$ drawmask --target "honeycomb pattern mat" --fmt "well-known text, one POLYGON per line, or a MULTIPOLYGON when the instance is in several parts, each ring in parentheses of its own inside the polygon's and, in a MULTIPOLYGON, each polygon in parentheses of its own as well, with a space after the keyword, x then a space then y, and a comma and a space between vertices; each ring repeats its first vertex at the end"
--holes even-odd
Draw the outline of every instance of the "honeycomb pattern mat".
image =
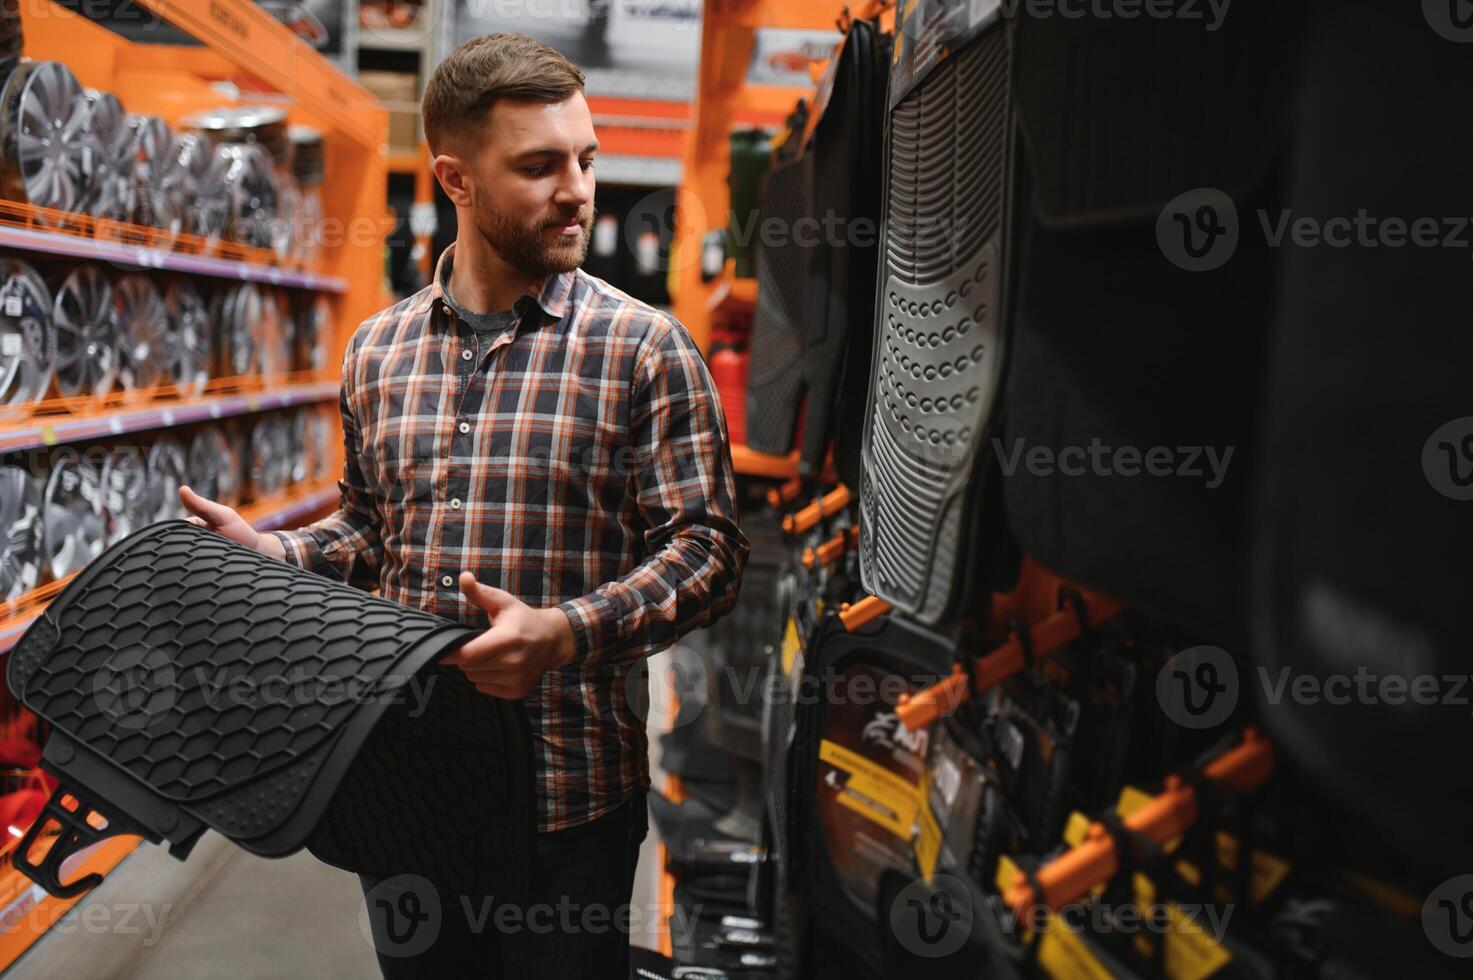
MULTIPOLYGON (((54 894, 74 894, 95 883, 94 876, 65 884, 59 879, 62 860, 103 837, 134 832, 184 858, 207 827, 257 854, 280 857, 300 849, 321 822, 327 830, 316 838, 350 856, 386 847, 385 822, 353 797, 337 800, 337 788, 374 783, 380 800, 418 796, 417 805, 446 798, 424 795, 434 764, 412 757, 395 760, 385 743, 445 745, 472 714, 488 733, 465 747, 511 760, 487 773, 499 796, 497 812, 517 807, 512 826, 530 825, 529 738, 518 706, 488 698, 473 708, 433 661, 461 646, 475 631, 260 555, 184 520, 154 524, 111 546, 71 582, 28 630, 9 657, 6 679, 16 699, 51 725, 42 763, 61 784, 18 851, 15 864, 54 894), (28 852, 49 823, 59 834, 39 864, 28 852), (342 842, 357 821, 357 849, 342 842)), ((410 825, 409 830, 434 833, 438 827, 410 825)))

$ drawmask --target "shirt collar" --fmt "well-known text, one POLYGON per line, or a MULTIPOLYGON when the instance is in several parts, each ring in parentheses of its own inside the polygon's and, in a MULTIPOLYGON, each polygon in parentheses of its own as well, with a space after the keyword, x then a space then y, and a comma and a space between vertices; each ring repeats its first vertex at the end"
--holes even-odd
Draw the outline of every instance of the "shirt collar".
MULTIPOLYGON (((567 311, 568 301, 576 275, 576 271, 550 275, 538 286, 530 287, 523 297, 530 297, 546 313, 554 319, 561 319, 567 311)), ((452 262, 455 243, 451 241, 437 261, 430 287, 430 300, 433 308, 442 304, 444 293, 442 278, 452 262)))

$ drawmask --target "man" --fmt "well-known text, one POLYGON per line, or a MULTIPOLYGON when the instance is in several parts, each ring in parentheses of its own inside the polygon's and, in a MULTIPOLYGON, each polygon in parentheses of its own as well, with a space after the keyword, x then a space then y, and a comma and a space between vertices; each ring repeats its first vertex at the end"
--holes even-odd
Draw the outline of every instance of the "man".
MULTIPOLYGON (((434 72, 424 95, 423 121, 437 179, 457 210, 457 239, 440 259, 432 285, 360 325, 344 353, 341 404, 346 454, 340 509, 313 525, 291 532, 257 533, 232 510, 183 488, 180 497, 198 522, 260 552, 352 582, 378 585, 383 597, 485 628, 450 658, 487 695, 524 701, 534 729, 539 807, 532 903, 601 909, 604 923, 630 898, 638 847, 646 832, 647 757, 643 725, 624 697, 624 681, 636 661, 726 613, 735 601, 750 545, 738 526, 727 432, 713 383, 697 348, 680 323, 581 271, 592 229, 597 142, 579 70, 551 48, 522 34, 482 36, 456 48, 434 72)), ((505 945, 492 924, 467 922, 452 902, 432 948, 413 958, 378 957, 385 976, 507 976, 505 945)), ((530 937, 517 976, 627 977, 628 933, 605 929, 530 937)))

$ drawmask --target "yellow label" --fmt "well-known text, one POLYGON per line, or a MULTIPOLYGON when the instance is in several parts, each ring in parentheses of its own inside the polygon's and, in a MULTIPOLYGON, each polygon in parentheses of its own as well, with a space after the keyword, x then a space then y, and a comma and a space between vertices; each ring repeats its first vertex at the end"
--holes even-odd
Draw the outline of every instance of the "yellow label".
MULTIPOLYGON (((1250 898, 1254 904, 1261 902, 1278 887, 1290 870, 1290 864, 1277 856, 1254 850, 1252 854, 1252 866, 1250 878, 1250 898)), ((1239 844, 1236 838, 1225 832, 1218 832, 1216 839, 1218 860, 1221 866, 1230 870, 1237 867, 1239 844)))
MULTIPOLYGON (((1121 792, 1115 809, 1122 820, 1126 820, 1147 805, 1156 800, 1153 796, 1133 787, 1125 786, 1121 792)), ((1166 841, 1163 845, 1163 850, 1167 852, 1174 851, 1180 842, 1181 838, 1177 837, 1166 841)))
POLYGON ((784 675, 791 676, 795 657, 801 646, 801 643, 795 618, 790 617, 787 622, 781 647, 781 662, 784 675))
POLYGON ((54 429, 51 425, 42 425, 40 432, 41 439, 44 445, 49 446, 54 446, 57 442, 56 435, 54 429))
POLYGON ((919 827, 916 845, 916 851, 919 867, 927 884, 932 881, 938 860, 941 841, 941 829, 932 812, 929 803, 929 794, 923 790, 919 814, 919 827))
POLYGON ((1086 833, 1091 823, 1088 817, 1076 810, 1069 817, 1063 835, 1064 841, 1072 847, 1077 847, 1084 841, 1086 833))
POLYGON ((1017 865, 1005 854, 999 857, 996 869, 994 883, 999 892, 1004 893, 1013 888, 1016 877, 1019 872, 1017 865))
POLYGON ((1045 974, 1057 980, 1113 980, 1113 975, 1089 950, 1077 935, 1061 927, 1050 928, 1041 940, 1038 952, 1038 964, 1045 974))
MULTIPOLYGON (((1215 940, 1210 931, 1211 923, 1204 910, 1199 910, 1194 917, 1188 917, 1177 905, 1168 903, 1164 906, 1169 923, 1164 935, 1164 972, 1172 980, 1202 980, 1216 972, 1232 960, 1231 954, 1215 940)), ((1132 879, 1136 906, 1141 916, 1154 915, 1157 890, 1153 881, 1144 874, 1136 873, 1132 879)), ((1150 958, 1154 950, 1152 936, 1144 931, 1133 936, 1132 944, 1140 955, 1150 958)))
POLYGON ((900 838, 908 841, 912 838, 920 797, 919 787, 862 756, 829 740, 822 740, 820 750, 820 760, 849 773, 849 778, 838 799, 841 805, 863 816, 900 838))
POLYGON ((1154 797, 1140 790, 1130 786, 1122 788, 1116 807, 1116 811, 1122 819, 1127 819, 1145 806, 1153 801, 1154 797))
POLYGON ((1164 973, 1173 980, 1204 980, 1232 961, 1232 955, 1208 933, 1209 924, 1201 913, 1190 919, 1174 904, 1168 904, 1166 908, 1171 924, 1165 936, 1164 961, 1164 973))

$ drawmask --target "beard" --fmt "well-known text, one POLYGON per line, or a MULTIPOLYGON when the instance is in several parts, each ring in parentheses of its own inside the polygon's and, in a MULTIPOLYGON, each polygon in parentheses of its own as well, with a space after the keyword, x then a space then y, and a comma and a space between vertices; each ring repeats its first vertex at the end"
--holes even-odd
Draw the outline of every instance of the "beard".
POLYGON ((475 207, 477 229, 485 242, 511 266, 528 277, 540 280, 552 275, 573 271, 581 266, 588 252, 595 210, 591 204, 583 211, 525 224, 487 200, 477 200, 475 207), (550 242, 546 229, 562 227, 576 219, 583 230, 577 237, 558 235, 550 242))

